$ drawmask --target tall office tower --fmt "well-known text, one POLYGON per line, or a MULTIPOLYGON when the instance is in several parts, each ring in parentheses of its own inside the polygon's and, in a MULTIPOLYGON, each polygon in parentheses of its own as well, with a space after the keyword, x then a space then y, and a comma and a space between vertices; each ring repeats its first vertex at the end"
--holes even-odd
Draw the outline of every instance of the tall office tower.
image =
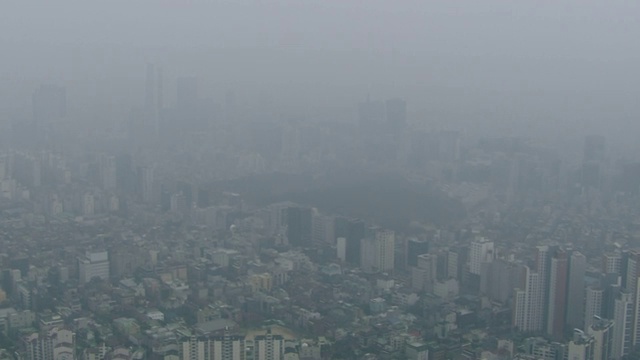
POLYGON ((280 335, 272 335, 270 329, 267 334, 263 335, 256 336, 254 342, 254 360, 280 360, 284 359, 285 342, 283 337, 280 335))
POLYGON ((386 109, 386 119, 392 131, 399 131, 403 129, 407 126, 407 120, 406 103, 404 100, 396 98, 387 100, 385 105, 386 109))
POLYGON ((567 349, 567 360, 593 360, 594 356, 595 345, 595 341, 593 337, 587 334, 580 330, 575 330, 573 339, 569 343, 567 349))
POLYGON ((604 136, 600 135, 590 135, 585 138, 583 160, 585 162, 600 162, 605 160, 606 140, 604 136))
POLYGON ((216 336, 211 339, 211 360, 245 360, 245 340, 244 336, 232 335, 226 335, 222 336, 216 336))
POLYGON ((622 288, 621 283, 621 277, 615 274, 609 274, 605 275, 601 283, 604 290, 602 313, 602 317, 609 319, 613 319, 614 314, 614 310, 615 300, 619 293, 622 288))
POLYGON ((99 278, 103 280, 108 280, 110 275, 110 269, 108 253, 109 252, 104 251, 100 252, 88 252, 83 256, 78 257, 78 267, 79 283, 84 284, 95 278, 99 278))
POLYGON ((593 337, 594 343, 593 360, 606 360, 613 359, 612 349, 613 351, 613 336, 614 322, 610 320, 604 319, 596 318, 587 330, 588 334, 593 337))
POLYGON ((565 326, 567 302, 568 262, 568 257, 566 252, 560 249, 552 256, 550 264, 550 277, 548 289, 548 298, 547 327, 547 334, 558 340, 563 338, 565 331, 565 326))
POLYGON ((590 286, 586 288, 585 304, 584 327, 587 331, 594 322, 602 316, 602 310, 604 295, 604 289, 598 286, 590 286))
POLYGON ((283 215, 283 220, 287 227, 287 238, 290 245, 302 247, 311 245, 312 235, 312 213, 310 208, 296 207, 290 207, 285 209, 283 215))
POLYGON ((618 359, 627 354, 632 350, 634 309, 633 298, 631 294, 626 291, 621 291, 618 297, 615 301, 614 320, 612 355, 612 359, 618 359))
POLYGON ((395 263, 395 233, 390 230, 377 230, 375 235, 378 246, 378 269, 384 272, 393 271, 395 263))
POLYGON ((66 88, 54 85, 41 85, 34 93, 32 97, 33 119, 35 125, 40 127, 58 121, 66 116, 67 112, 67 103, 66 88))
POLYGON ((361 241, 365 236, 366 231, 364 221, 356 219, 352 219, 347 221, 346 233, 345 235, 346 241, 346 262, 356 266, 360 265, 360 245, 361 241))
POLYGON ((632 344, 634 347, 640 343, 640 301, 638 301, 640 298, 640 250, 630 250, 624 254, 622 276, 623 274, 623 288, 631 295, 634 302, 634 310, 632 344))
POLYGON ((418 265, 418 256, 420 255, 429 253, 429 242, 425 240, 409 239, 406 244, 406 265, 409 267, 414 267, 418 265))
POLYGON ((406 244, 407 244, 406 257, 406 262, 407 268, 414 266, 418 266, 418 256, 420 255, 429 253, 429 242, 425 240, 409 239, 406 244))
POLYGON ((471 274, 481 275, 481 271, 482 263, 491 262, 493 261, 495 255, 494 252, 494 242, 482 237, 479 237, 472 241, 470 246, 469 267, 471 274))
POLYGON ((622 255, 619 253, 604 253, 602 260, 602 270, 604 274, 620 274, 622 267, 622 255))
POLYGON ((549 290, 551 270, 551 260, 553 255, 555 255, 558 250, 558 246, 548 246, 537 246, 536 251, 536 271, 538 274, 540 283, 539 288, 540 290, 537 295, 541 298, 535 301, 535 306, 538 306, 535 310, 536 313, 540 313, 542 317, 543 330, 546 330, 546 323, 548 319, 548 313, 550 309, 549 298, 549 290))
POLYGON ((313 209, 312 214, 312 243, 317 244, 328 244, 333 245, 335 240, 334 227, 334 220, 331 216, 324 215, 318 212, 317 209, 313 209))
POLYGON ((584 311, 585 278, 586 266, 586 259, 584 255, 577 251, 573 251, 569 259, 569 276, 567 296, 567 302, 571 305, 567 307, 567 325, 571 328, 583 329, 584 311))
POLYGON ((54 328, 40 334, 34 333, 21 339, 24 351, 24 360, 73 360, 76 358, 75 353, 75 335, 72 331, 61 328, 54 328))
POLYGON ((523 278, 519 287, 514 290, 514 296, 512 316, 512 325, 523 332, 531 332, 542 331, 544 328, 544 316, 542 303, 543 301, 540 277, 539 274, 527 266, 524 266, 523 278))
POLYGON ((419 291, 424 291, 431 293, 433 290, 434 285, 437 279, 437 256, 432 254, 423 254, 418 256, 417 267, 411 267, 411 284, 413 289, 419 291))

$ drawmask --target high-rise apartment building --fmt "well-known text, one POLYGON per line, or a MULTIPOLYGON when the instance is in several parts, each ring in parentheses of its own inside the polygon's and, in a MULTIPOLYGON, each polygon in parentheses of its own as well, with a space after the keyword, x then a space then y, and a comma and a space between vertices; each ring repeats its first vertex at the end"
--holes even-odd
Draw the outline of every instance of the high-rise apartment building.
POLYGON ((589 329, 602 315, 602 310, 604 295, 604 289, 598 286, 588 286, 585 292, 585 306, 584 325, 585 331, 589 329))
POLYGON ((596 318, 587 330, 588 334, 593 337, 594 343, 593 360, 606 360, 613 359, 612 351, 613 349, 613 336, 614 322, 606 319, 596 318))
POLYGON ((602 269, 603 273, 608 274, 620 274, 622 269, 622 255, 619 253, 603 253, 602 264, 603 262, 602 269))
POLYGON ((360 247, 361 253, 361 267, 364 271, 371 272, 386 272, 394 270, 395 258, 395 235, 394 231, 377 229, 373 231, 372 236, 362 239, 360 247))
POLYGON ((254 360, 280 360, 284 359, 285 342, 283 337, 280 335, 275 335, 268 331, 267 334, 263 335, 256 336, 254 340, 254 360))
POLYGON ((573 339, 569 343, 567 347, 567 355, 566 359, 571 360, 593 360, 594 356, 595 342, 594 338, 580 330, 575 330, 573 339))
POLYGON ((469 269, 472 274, 480 275, 481 273, 482 264, 488 262, 492 262, 495 256, 494 251, 494 242, 487 239, 481 237, 476 239, 472 242, 470 246, 469 259, 469 269))
POLYGON ((378 269, 384 272, 393 271, 395 262, 395 233, 390 230, 378 230, 375 235, 378 246, 378 269))
POLYGON ((512 322, 513 326, 524 332, 534 332, 543 330, 544 318, 543 307, 541 303, 544 298, 541 294, 542 291, 541 286, 540 275, 527 266, 524 266, 523 277, 520 287, 514 290, 514 296, 512 316, 512 322))
POLYGON ((612 352, 612 359, 619 359, 630 352, 632 348, 633 334, 634 307, 633 298, 631 294, 623 290, 615 301, 613 339, 612 352))
POLYGON ((220 336, 191 336, 182 340, 180 350, 180 360, 245 360, 246 355, 245 344, 245 340, 244 336, 232 335, 226 335, 220 336))
POLYGON ((225 335, 223 336, 217 336, 212 338, 212 344, 211 353, 212 355, 211 360, 245 360, 245 341, 244 336, 232 335, 225 335))

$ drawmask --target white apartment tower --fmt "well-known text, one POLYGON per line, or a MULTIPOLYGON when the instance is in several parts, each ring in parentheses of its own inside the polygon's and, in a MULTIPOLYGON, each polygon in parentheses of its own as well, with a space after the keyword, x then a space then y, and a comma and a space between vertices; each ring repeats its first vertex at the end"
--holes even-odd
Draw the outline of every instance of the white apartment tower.
POLYGON ((628 354, 632 348, 632 342, 634 310, 633 298, 631 294, 627 292, 621 292, 619 296, 615 301, 613 339, 613 343, 611 352, 612 356, 612 359, 619 359, 624 355, 628 354))
POLYGON ((495 256, 494 251, 494 243, 483 237, 480 237, 473 240, 470 246, 469 260, 470 272, 473 274, 480 275, 482 266, 483 263, 492 262, 495 256))
POLYGON ((285 343, 284 338, 280 335, 273 335, 270 330, 264 335, 260 335, 255 337, 254 344, 254 360, 284 360, 284 353, 285 343))
POLYGON ((542 291, 540 278, 538 273, 533 271, 527 266, 525 266, 525 275, 523 288, 515 290, 514 296, 513 325, 521 331, 526 332, 541 331, 543 328, 543 315, 542 311, 543 307, 540 303, 544 298, 539 294, 542 291))

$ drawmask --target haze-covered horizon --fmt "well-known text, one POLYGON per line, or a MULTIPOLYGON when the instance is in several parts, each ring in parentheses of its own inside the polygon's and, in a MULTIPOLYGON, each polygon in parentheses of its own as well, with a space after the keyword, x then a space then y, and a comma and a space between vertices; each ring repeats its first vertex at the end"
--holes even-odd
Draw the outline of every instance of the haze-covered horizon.
MULTIPOLYGON (((409 121, 426 127, 463 129, 472 132, 497 130, 502 135, 581 138, 587 133, 604 133, 627 151, 635 151, 634 124, 640 115, 638 92, 640 50, 633 44, 640 35, 640 25, 634 20, 640 6, 631 2, 570 1, 566 2, 446 1, 323 1, 133 1, 86 2, 66 1, 5 2, 0 24, 0 48, 4 49, 0 66, 0 107, 11 114, 29 106, 32 91, 43 82, 66 86, 71 109, 86 109, 96 106, 118 112, 141 104, 144 97, 144 67, 147 62, 162 66, 170 90, 177 77, 197 76, 201 95, 219 103, 227 90, 234 90, 240 101, 278 108, 280 112, 315 118, 322 107, 341 120, 353 120, 355 105, 368 95, 374 99, 398 97, 408 100, 409 121)), ((166 90, 167 103, 175 101, 174 91, 166 90)))

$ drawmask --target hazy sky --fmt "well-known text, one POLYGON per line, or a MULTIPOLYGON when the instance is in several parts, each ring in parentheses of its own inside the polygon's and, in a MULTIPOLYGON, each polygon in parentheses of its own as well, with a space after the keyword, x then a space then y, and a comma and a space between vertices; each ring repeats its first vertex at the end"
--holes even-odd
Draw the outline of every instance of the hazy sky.
POLYGON ((528 1, 496 0, 468 1, 393 0, 260 0, 195 0, 15 1, 7 0, 0 2, 0 77, 4 81, 1 106, 18 102, 40 81, 65 83, 78 103, 85 95, 90 101, 114 104, 142 101, 144 63, 149 61, 163 65, 168 78, 186 75, 200 76, 204 91, 215 97, 225 86, 250 94, 267 94, 275 101, 328 104, 333 103, 348 104, 363 98, 369 92, 375 97, 402 96, 409 100, 414 117, 466 118, 471 115, 508 121, 537 121, 542 118, 553 124, 564 118, 567 124, 581 123, 594 128, 606 117, 622 124, 630 124, 639 118, 638 95, 640 52, 640 2, 609 0, 528 1), (5 88, 16 85, 10 95, 5 88))

